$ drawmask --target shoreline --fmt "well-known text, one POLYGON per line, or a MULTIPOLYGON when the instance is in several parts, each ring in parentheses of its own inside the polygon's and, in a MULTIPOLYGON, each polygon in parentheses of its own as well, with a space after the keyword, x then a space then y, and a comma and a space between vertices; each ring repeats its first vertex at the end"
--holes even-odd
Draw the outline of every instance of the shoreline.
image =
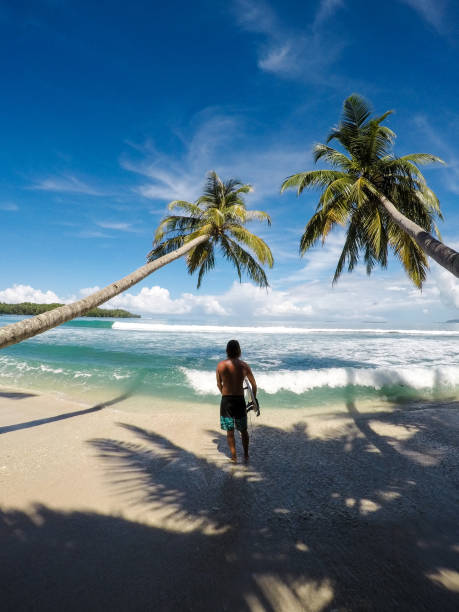
POLYGON ((219 429, 217 404, 157 403, 147 411, 135 408, 136 396, 123 399, 107 396, 104 405, 88 405, 38 392, 2 387, 0 391, 0 496, 4 602, 12 609, 54 610, 65 605, 69 609, 146 609, 154 603, 157 610, 210 610, 230 608, 241 610, 378 610, 397 609, 456 610, 459 593, 459 541, 457 537, 459 403, 416 403, 408 407, 364 405, 351 401, 327 411, 310 409, 267 409, 253 424, 249 465, 229 463, 225 437, 219 429))

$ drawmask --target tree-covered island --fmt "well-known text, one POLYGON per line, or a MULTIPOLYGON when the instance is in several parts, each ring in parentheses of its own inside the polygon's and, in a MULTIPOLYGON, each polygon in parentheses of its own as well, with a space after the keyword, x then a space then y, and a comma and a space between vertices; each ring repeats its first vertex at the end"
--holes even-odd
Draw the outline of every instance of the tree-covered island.
MULTIPOLYGON (((15 304, 0 303, 0 315, 37 315, 46 312, 63 305, 62 303, 41 304, 26 302, 15 304)), ((134 314, 122 309, 111 309, 93 308, 83 315, 85 317, 100 317, 123 318, 140 318, 140 315, 134 314)))

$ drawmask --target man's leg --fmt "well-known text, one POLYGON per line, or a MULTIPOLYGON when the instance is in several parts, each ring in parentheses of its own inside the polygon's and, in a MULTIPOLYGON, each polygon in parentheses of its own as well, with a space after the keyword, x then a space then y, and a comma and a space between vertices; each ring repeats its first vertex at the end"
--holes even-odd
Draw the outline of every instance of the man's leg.
POLYGON ((241 439, 244 452, 244 457, 247 461, 249 458, 249 435, 247 429, 241 431, 241 439))
POLYGON ((236 447, 235 442, 234 429, 232 430, 228 430, 227 433, 227 440, 229 448, 231 453, 231 457, 232 461, 236 461, 237 456, 236 455, 236 447))

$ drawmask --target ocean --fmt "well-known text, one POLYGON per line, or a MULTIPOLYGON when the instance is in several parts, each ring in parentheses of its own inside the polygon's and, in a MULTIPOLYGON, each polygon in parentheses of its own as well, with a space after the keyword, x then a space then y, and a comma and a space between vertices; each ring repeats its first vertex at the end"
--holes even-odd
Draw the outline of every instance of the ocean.
MULTIPOLYGON (((281 326, 250 327, 161 324, 143 318, 141 322, 109 319, 78 319, 0 352, 0 386, 51 392, 89 403, 124 394, 135 396, 147 406, 155 398, 168 401, 205 403, 219 401, 214 372, 217 362, 224 357, 226 342, 233 337, 239 339, 245 360, 251 365, 259 387, 259 398, 263 408, 326 407, 351 399, 398 401, 459 399, 459 327, 453 324, 436 329, 323 329, 281 326)), ((0 316, 0 327, 24 317, 0 316)))

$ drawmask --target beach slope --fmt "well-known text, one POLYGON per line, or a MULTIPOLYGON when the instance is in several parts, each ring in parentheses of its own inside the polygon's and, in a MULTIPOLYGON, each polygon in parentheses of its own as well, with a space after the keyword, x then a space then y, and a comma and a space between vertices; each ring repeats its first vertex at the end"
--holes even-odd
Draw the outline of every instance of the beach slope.
POLYGON ((110 396, 97 405, 84 405, 53 396, 14 389, 0 389, 0 553, 2 608, 8 610, 245 610, 249 611, 341 610, 457 610, 459 606, 458 449, 459 403, 361 406, 351 399, 332 409, 265 410, 253 423, 250 464, 229 464, 225 439, 217 427, 217 406, 152 402, 148 409, 139 410, 136 397, 110 396))

